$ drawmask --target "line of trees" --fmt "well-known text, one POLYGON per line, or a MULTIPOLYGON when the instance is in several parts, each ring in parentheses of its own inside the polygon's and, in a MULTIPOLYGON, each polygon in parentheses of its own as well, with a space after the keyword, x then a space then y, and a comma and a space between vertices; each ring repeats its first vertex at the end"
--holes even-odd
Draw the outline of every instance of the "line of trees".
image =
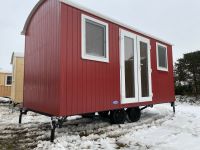
POLYGON ((200 51, 197 51, 195 52, 184 54, 184 57, 177 60, 177 61, 175 64, 174 70, 175 82, 175 93, 178 95, 193 95, 197 97, 199 94, 200 96, 200 51))

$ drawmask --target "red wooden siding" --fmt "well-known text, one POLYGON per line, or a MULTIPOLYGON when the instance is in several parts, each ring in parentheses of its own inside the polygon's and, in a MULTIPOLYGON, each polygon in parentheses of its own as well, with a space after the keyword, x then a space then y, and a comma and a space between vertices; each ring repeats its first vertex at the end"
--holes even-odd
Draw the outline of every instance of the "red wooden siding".
POLYGON ((25 73, 24 96, 24 107, 30 108, 34 110, 51 114, 55 114, 58 115, 59 113, 58 105, 59 101, 60 77, 60 59, 59 44, 60 40, 59 35, 59 12, 60 2, 53 0, 48 0, 42 5, 40 7, 34 15, 29 26, 28 30, 26 34, 25 68, 25 73))
POLYGON ((172 55, 172 46, 161 42, 163 44, 168 45, 168 58, 169 72, 157 71, 156 46, 156 40, 146 36, 143 37, 150 38, 151 44, 151 52, 152 80, 153 102, 138 103, 123 105, 119 104, 115 105, 113 103, 114 99, 120 101, 120 46, 119 29, 121 28, 132 32, 138 35, 143 35, 125 28, 106 20, 100 18, 76 8, 60 2, 56 0, 47 0, 37 11, 33 17, 29 26, 26 36, 25 67, 24 107, 37 111, 59 116, 67 116, 85 113, 116 109, 126 107, 130 107, 175 101, 174 94, 173 72, 172 55), (109 24, 109 63, 86 60, 81 58, 81 14, 85 14, 105 22, 109 24))

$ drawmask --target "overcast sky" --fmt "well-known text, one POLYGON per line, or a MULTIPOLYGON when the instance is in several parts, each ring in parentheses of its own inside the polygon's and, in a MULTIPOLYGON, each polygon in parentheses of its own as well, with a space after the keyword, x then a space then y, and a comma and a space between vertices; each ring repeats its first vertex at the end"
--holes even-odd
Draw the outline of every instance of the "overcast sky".
MULTIPOLYGON (((194 51, 200 49, 200 1, 198 0, 132 0, 73 0, 73 1, 91 9, 118 20, 128 25, 130 25, 138 29, 170 42, 174 44, 173 50, 174 56, 174 61, 178 58, 182 57, 183 53, 194 51)), ((39 0, 7 0, 1 2, 0 9, 0 68, 7 70, 11 70, 10 62, 12 51, 20 52, 24 52, 24 37, 20 33, 22 29, 26 19, 31 10, 37 2, 39 0)))

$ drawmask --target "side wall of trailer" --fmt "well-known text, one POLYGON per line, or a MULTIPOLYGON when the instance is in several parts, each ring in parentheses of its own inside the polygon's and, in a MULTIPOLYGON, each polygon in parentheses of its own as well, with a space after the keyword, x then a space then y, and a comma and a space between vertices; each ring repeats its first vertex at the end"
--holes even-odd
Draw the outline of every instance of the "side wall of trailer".
POLYGON ((168 61, 169 71, 167 72, 157 71, 156 48, 156 43, 157 41, 149 37, 147 37, 135 32, 103 19, 66 4, 61 3, 61 60, 62 64, 61 75, 61 92, 60 115, 72 115, 92 112, 115 109, 125 107, 129 107, 153 104, 160 103, 170 102, 174 101, 173 69, 172 58, 172 46, 161 42, 159 42, 166 45, 168 49, 168 61), (151 57, 152 77, 152 81, 153 101, 151 102, 137 103, 124 105, 118 104, 113 104, 114 100, 121 101, 120 90, 120 43, 119 30, 121 28, 150 39, 151 47, 151 57), (86 60, 81 59, 81 14, 84 14, 109 24, 109 63, 86 60))
POLYGON ((60 92, 59 94, 60 88, 60 54, 59 50, 60 46, 60 36, 59 32, 60 24, 59 25, 60 19, 60 2, 53 0, 46 0, 37 10, 33 16, 26 32, 26 36, 25 41, 26 42, 25 49, 25 62, 24 93, 24 107, 31 109, 36 111, 43 112, 50 114, 59 115, 59 100, 60 92))

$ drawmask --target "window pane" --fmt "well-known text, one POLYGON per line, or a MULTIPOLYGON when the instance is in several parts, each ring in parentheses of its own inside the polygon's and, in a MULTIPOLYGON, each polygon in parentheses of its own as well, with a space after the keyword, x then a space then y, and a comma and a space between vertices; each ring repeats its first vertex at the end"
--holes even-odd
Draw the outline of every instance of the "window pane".
POLYGON ((7 83, 5 84, 10 85, 12 84, 12 76, 7 76, 7 83))
POLYGON ((141 87, 142 97, 148 97, 149 95, 149 84, 148 69, 149 71, 148 64, 148 47, 147 43, 141 42, 140 43, 140 55, 141 71, 141 87))
POLYGON ((105 43, 106 39, 106 26, 99 24, 89 20, 86 20, 86 53, 91 55, 96 56, 106 57, 106 47, 105 43))
POLYGON ((158 64, 159 62, 159 67, 166 68, 167 68, 167 62, 166 49, 165 47, 158 45, 158 54, 159 60, 158 64))
POLYGON ((131 98, 135 97, 135 80, 134 71, 135 73, 134 68, 135 70, 134 65, 134 39, 127 37, 124 38, 125 50, 125 55, 124 53, 125 59, 125 78, 126 94, 126 98, 131 98))

